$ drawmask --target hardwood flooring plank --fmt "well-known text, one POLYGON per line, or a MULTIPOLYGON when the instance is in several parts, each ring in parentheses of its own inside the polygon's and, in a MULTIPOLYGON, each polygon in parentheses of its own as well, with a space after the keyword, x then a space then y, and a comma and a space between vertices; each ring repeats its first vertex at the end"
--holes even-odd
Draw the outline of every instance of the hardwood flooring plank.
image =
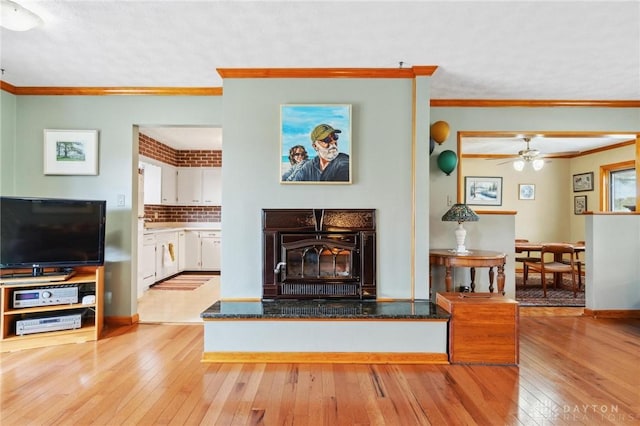
POLYGON ((638 424, 640 418, 639 377, 640 321, 633 319, 598 319, 590 317, 526 317, 520 319, 520 366, 353 364, 220 364, 202 363, 203 333, 201 325, 175 325, 147 324, 106 330, 105 336, 98 341, 3 353, 0 364, 0 422, 1 426, 26 425, 145 425, 155 424, 190 425, 458 425, 615 425, 638 424))

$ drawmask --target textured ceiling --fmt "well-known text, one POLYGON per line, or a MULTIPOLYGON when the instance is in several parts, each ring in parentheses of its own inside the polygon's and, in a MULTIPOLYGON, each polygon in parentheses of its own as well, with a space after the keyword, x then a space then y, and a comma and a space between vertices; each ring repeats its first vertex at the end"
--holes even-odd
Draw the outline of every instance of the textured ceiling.
MULTIPOLYGON (((354 1, 350 2, 306 1, 126 1, 16 0, 43 18, 44 26, 25 32, 0 31, 0 65, 4 69, 2 80, 17 87, 224 87, 217 68, 391 68, 433 64, 439 67, 431 79, 431 99, 533 99, 584 100, 640 100, 640 2, 636 1, 452 1, 354 1)), ((144 132, 178 149, 205 149, 211 139, 216 150, 221 142, 221 129, 156 128, 144 132)))
POLYGON ((405 67, 416 65, 435 65, 439 67, 431 81, 432 99, 560 99, 583 100, 640 100, 640 3, 636 1, 538 1, 532 2, 508 1, 359 1, 345 2, 309 1, 107 1, 17 0, 43 18, 44 26, 25 32, 1 31, 1 64, 5 71, 1 79, 15 86, 144 87, 213 87, 224 86, 216 68, 396 68, 402 60, 405 67))

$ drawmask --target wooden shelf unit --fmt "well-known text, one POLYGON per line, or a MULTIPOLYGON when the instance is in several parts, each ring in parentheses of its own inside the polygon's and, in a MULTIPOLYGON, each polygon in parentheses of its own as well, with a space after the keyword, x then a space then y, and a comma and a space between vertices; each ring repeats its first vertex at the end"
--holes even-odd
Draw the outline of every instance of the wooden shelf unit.
POLYGON ((78 343, 98 340, 102 332, 104 321, 104 266, 90 267, 76 267, 74 275, 65 280, 60 280, 56 278, 51 282, 47 276, 17 278, 4 276, 0 278, 0 352, 4 352, 69 343, 78 343), (61 285, 68 285, 89 286, 95 296, 95 302, 90 304, 82 304, 80 295, 78 303, 19 308, 13 308, 13 291, 26 289, 53 287, 61 285), (52 317, 61 312, 76 313, 81 313, 88 308, 94 314, 87 319, 83 318, 81 328, 75 329, 43 332, 24 335, 16 335, 16 321, 22 319, 24 315, 45 316, 50 312, 52 317))

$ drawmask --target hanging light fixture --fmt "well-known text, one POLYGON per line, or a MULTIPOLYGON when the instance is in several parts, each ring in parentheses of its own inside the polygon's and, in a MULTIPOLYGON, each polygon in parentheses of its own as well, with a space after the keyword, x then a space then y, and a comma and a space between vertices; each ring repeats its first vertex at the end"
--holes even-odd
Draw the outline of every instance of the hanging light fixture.
POLYGON ((8 0, 1 0, 1 13, 0 26, 13 31, 27 31, 43 23, 42 19, 39 16, 15 2, 8 0))
POLYGON ((521 171, 523 170, 525 165, 525 161, 523 160, 517 160, 513 162, 513 166, 516 171, 521 171))
POLYGON ((535 171, 541 170, 544 166, 544 160, 537 157, 540 155, 540 151, 536 149, 531 149, 529 145, 530 141, 530 138, 526 137, 523 139, 526 144, 526 149, 518 151, 519 159, 513 162, 513 166, 516 171, 522 171, 527 163, 530 163, 535 171))
POLYGON ((541 159, 537 159, 532 162, 532 166, 535 171, 537 171, 541 170, 544 166, 544 160, 541 159))

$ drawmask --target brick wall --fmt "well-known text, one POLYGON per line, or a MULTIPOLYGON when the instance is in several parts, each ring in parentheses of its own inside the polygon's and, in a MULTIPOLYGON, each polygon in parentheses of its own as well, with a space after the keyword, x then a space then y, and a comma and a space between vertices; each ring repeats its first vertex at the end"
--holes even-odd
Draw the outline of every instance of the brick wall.
POLYGON ((139 134, 139 154, 177 167, 222 167, 222 151, 210 150, 176 150, 146 135, 139 134))
MULTIPOLYGON (((139 134, 139 154, 176 167, 222 167, 222 151, 210 150, 176 150, 148 136, 139 134)), ((145 218, 152 222, 221 222, 221 206, 176 206, 154 205, 145 205, 145 218), (157 212, 158 218, 154 218, 157 212)))
POLYGON ((145 218, 150 219, 150 222, 155 222, 159 223, 168 222, 188 223, 203 222, 221 222, 221 206, 185 206, 151 205, 145 205, 145 218), (154 218, 157 212, 159 218, 154 218))

